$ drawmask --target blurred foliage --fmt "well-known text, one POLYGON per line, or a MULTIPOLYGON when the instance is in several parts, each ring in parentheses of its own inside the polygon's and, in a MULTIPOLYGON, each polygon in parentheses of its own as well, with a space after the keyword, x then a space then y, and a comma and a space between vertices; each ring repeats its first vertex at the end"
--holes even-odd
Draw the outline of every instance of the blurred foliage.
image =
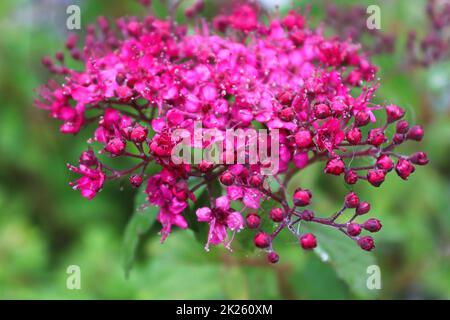
MULTIPOLYGON (((41 57, 62 48, 65 33, 65 6, 78 3, 82 9, 82 25, 94 20, 97 15, 112 17, 128 14, 143 14, 135 0, 113 1, 6 0, 0 2, 0 90, 1 94, 0 127, 0 298, 47 299, 53 298, 74 299, 168 299, 245 299, 249 298, 268 299, 427 298, 450 298, 450 187, 449 183, 450 167, 448 160, 450 145, 450 63, 442 63, 426 70, 405 70, 401 68, 403 49, 408 29, 421 30, 425 22, 424 1, 395 0, 391 1, 339 1, 337 5, 352 4, 377 4, 381 7, 383 31, 394 31, 399 35, 396 54, 376 57, 375 61, 380 67, 381 87, 376 98, 380 102, 392 101, 407 108, 409 119, 424 123, 427 130, 423 147, 431 159, 430 166, 418 169, 406 184, 392 174, 378 191, 364 184, 357 185, 356 191, 373 204, 373 213, 383 221, 383 231, 376 235, 377 249, 372 256, 358 250, 352 242, 328 230, 313 230, 324 240, 316 254, 302 251, 291 237, 281 238, 278 244, 281 261, 277 266, 268 265, 262 252, 245 251, 239 246, 248 235, 238 234, 236 253, 231 253, 217 247, 207 253, 192 231, 174 232, 163 246, 159 244, 158 225, 153 225, 155 214, 152 208, 137 211, 133 200, 135 192, 122 182, 108 184, 94 201, 89 202, 70 190, 67 183, 72 179, 65 167, 66 162, 75 162, 80 152, 85 149, 86 135, 76 139, 58 134, 57 124, 49 120, 44 112, 33 107, 34 89, 47 80, 49 76, 40 64, 41 57), (376 293, 365 288, 366 267, 376 260, 381 267, 383 288, 376 293), (66 290, 67 267, 73 264, 81 266, 82 290, 66 290), (136 263, 127 278, 123 268, 129 269, 135 257, 136 263)), ((347 189, 341 182, 318 173, 322 169, 319 164, 296 176, 291 191, 298 180, 315 191, 315 208, 318 212, 336 210, 347 189)), ((312 25, 318 25, 324 12, 324 1, 314 1, 311 13, 312 25)), ((164 16, 166 8, 159 3, 159 14, 164 16)), ((208 1, 208 10, 214 7, 216 1, 208 1)), ((296 0, 296 5, 304 5, 307 1, 296 0)))

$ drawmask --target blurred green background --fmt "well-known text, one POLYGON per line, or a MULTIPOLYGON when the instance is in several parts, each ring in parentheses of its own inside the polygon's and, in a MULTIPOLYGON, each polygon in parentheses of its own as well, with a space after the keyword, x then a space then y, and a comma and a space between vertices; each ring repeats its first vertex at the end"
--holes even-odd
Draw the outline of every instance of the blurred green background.
MULTIPOLYGON (((392 174, 379 190, 360 183, 355 189, 372 204, 373 212, 383 223, 383 230, 375 236, 377 245, 373 257, 354 249, 354 244, 338 235, 327 234, 328 244, 320 247, 317 254, 303 252, 293 239, 285 237, 278 245, 281 261, 276 266, 268 265, 262 253, 229 253, 219 248, 206 253, 191 231, 174 232, 161 247, 154 227, 144 238, 137 252, 137 261, 127 279, 124 270, 124 234, 127 223, 134 212, 134 191, 125 184, 110 182, 94 201, 89 202, 67 186, 73 178, 66 169, 66 162, 76 162, 79 154, 85 149, 87 135, 75 138, 59 134, 57 124, 49 119, 46 113, 33 107, 34 90, 50 77, 40 63, 42 56, 52 54, 64 46, 66 5, 77 4, 81 7, 83 27, 97 16, 116 17, 129 14, 143 15, 143 10, 134 0, 112 1, 7 0, 0 3, 0 299, 9 299, 257 299, 419 299, 423 298, 450 299, 450 162, 450 63, 445 61, 426 69, 405 70, 401 68, 407 30, 424 30, 426 25, 425 1, 396 0, 392 1, 337 1, 338 8, 346 4, 377 4, 381 7, 383 32, 395 31, 398 36, 395 53, 378 56, 373 59, 380 67, 381 84, 376 101, 397 103, 407 109, 409 119, 425 125, 427 134, 420 148, 427 152, 431 161, 429 166, 419 168, 406 184, 392 174), (365 287, 366 265, 375 263, 381 267, 382 289, 371 291, 365 287), (81 290, 66 289, 67 269, 71 264, 81 267, 81 290)), ((316 208, 328 213, 336 209, 346 191, 343 183, 320 174, 321 166, 313 166, 299 178, 315 192, 316 208)), ((311 24, 318 25, 325 12, 324 1, 312 1, 311 24)), ((411 144, 404 152, 418 150, 418 145, 411 144)), ((217 2, 209 0, 206 10, 211 10, 217 2)), ((165 15, 164 5, 158 5, 157 13, 165 15)), ((125 245, 134 246, 134 239, 125 239, 125 245)), ((294 1, 301 6, 308 1, 294 1)))

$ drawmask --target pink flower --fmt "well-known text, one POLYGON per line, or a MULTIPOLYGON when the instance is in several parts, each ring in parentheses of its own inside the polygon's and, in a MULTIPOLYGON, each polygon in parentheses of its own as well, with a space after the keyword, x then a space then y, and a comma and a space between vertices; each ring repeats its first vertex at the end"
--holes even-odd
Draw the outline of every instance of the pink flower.
POLYGON ((337 148, 344 139, 345 135, 344 131, 341 129, 341 125, 339 120, 335 118, 330 118, 332 119, 327 120, 324 124, 320 126, 315 137, 315 141, 320 149, 326 149, 329 153, 333 153, 333 149, 337 148))
MULTIPOLYGON (((206 248, 207 250, 210 244, 217 245, 224 242, 227 236, 227 228, 234 232, 234 233, 240 231, 244 226, 244 220, 240 213, 232 210, 229 206, 229 200, 225 197, 216 198, 216 207, 212 209, 205 207, 197 209, 196 214, 199 222, 207 222, 210 226, 206 248)), ((232 239, 231 241, 225 245, 228 249, 232 239)))
POLYGON ((146 191, 150 203, 159 206, 160 210, 157 217, 158 221, 162 224, 161 237, 161 243, 165 240, 170 233, 172 225, 178 226, 179 228, 186 229, 188 226, 187 222, 181 213, 187 208, 187 199, 191 196, 187 186, 177 182, 176 176, 171 172, 166 169, 151 177, 148 181, 146 191))
POLYGON ((260 201, 262 196, 261 192, 256 189, 252 188, 247 188, 235 186, 229 186, 227 189, 227 193, 229 198, 234 201, 238 200, 242 200, 242 201, 246 207, 253 209, 258 209, 260 205, 260 201))
POLYGON ((74 190, 80 190, 82 196, 90 200, 92 200, 101 189, 105 180, 105 174, 101 170, 101 165, 97 168, 91 168, 86 165, 80 164, 78 168, 68 164, 69 170, 70 170, 79 174, 83 175, 81 178, 74 182, 70 183, 74 190))

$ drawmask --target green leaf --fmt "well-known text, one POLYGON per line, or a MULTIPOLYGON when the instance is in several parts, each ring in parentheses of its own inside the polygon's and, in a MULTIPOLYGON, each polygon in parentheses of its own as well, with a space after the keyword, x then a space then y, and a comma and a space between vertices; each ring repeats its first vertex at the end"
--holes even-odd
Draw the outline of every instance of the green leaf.
POLYGON ((138 191, 135 197, 135 212, 128 223, 125 230, 123 246, 123 264, 126 276, 128 276, 135 260, 136 252, 142 237, 144 235, 148 232, 155 223, 157 214, 159 210, 159 207, 150 205, 147 200, 147 196, 144 191, 146 187, 142 186, 138 191))
POLYGON ((338 277, 342 279, 347 284, 350 289, 357 297, 366 299, 369 298, 375 298, 379 290, 369 290, 366 284, 370 275, 366 272, 369 266, 378 264, 373 254, 362 250, 350 239, 340 232, 329 227, 315 224, 304 224, 304 230, 315 234, 318 240, 318 246, 314 251, 324 263, 329 263, 334 269, 338 277))
POLYGON ((277 277, 273 268, 266 264, 264 260, 253 260, 261 263, 261 265, 246 265, 245 260, 236 256, 235 252, 230 252, 222 246, 212 246, 210 251, 206 252, 202 247, 198 246, 192 230, 184 230, 179 232, 173 232, 162 246, 155 238, 146 244, 146 248, 152 255, 153 259, 136 266, 136 275, 141 277, 131 279, 130 283, 138 286, 139 298, 144 299, 205 299, 205 296, 209 299, 279 299, 277 277))

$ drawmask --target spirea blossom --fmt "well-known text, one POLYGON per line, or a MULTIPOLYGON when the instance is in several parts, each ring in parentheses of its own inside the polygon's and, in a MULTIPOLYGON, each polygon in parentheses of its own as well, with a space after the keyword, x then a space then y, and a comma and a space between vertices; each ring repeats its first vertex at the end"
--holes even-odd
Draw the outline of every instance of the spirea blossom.
MULTIPOLYGON (((322 224, 341 231, 364 250, 373 250, 374 239, 360 233, 380 231, 381 223, 373 218, 359 222, 355 222, 370 211, 370 205, 352 192, 346 196, 340 209, 330 215, 316 213, 310 208, 314 203, 314 191, 301 184, 291 196, 287 192, 286 185, 295 173, 306 169, 312 163, 321 162, 324 174, 334 176, 349 185, 369 183, 376 187, 382 184, 387 174, 397 173, 405 181, 415 171, 415 167, 429 162, 423 151, 410 156, 398 153, 394 150, 406 141, 422 139, 423 129, 404 120, 405 110, 393 104, 381 105, 373 100, 380 83, 376 75, 377 69, 360 49, 359 44, 324 36, 321 29, 311 29, 302 13, 292 10, 284 17, 274 16, 263 24, 258 7, 244 3, 214 18, 211 23, 197 18, 193 29, 177 24, 171 17, 160 19, 152 16, 119 18, 113 25, 103 17, 98 18, 97 26, 89 26, 82 45, 76 35, 70 35, 65 45, 71 57, 79 62, 76 68, 70 68, 61 52, 55 61, 47 57, 42 61, 57 77, 41 89, 36 104, 59 122, 61 133, 75 135, 82 130, 90 130, 92 134, 87 151, 82 152, 78 166, 69 165, 69 169, 81 177, 71 184, 84 198, 93 199, 107 181, 127 178, 133 187, 144 186, 149 205, 160 207, 157 219, 162 226, 161 235, 163 242, 174 228, 187 229, 192 221, 208 225, 207 247, 223 244, 229 249, 236 234, 246 228, 254 231, 254 246, 267 251, 269 262, 278 262, 274 241, 281 231, 291 232, 305 250, 313 249, 322 240, 296 226, 301 222, 322 224), (277 171, 270 175, 261 174, 261 169, 269 165, 265 159, 258 158, 255 163, 218 162, 180 163, 172 158, 173 150, 181 141, 175 132, 181 128, 194 136, 197 121, 205 129, 216 129, 216 140, 229 129, 264 128, 278 137, 277 144, 269 143, 268 151, 279 155, 277 171), (104 164, 101 158, 132 158, 136 165, 124 170, 119 170, 104 164), (202 189, 210 200, 199 204, 196 193, 202 189), (148 174, 149 164, 160 168, 158 173, 148 174), (272 204, 271 210, 262 209, 264 201, 272 204), (364 159, 365 166, 356 166, 357 159, 364 159), (349 218, 343 219, 345 211, 353 211, 349 218), (270 228, 261 220, 270 220, 270 228)), ((212 142, 192 139, 191 148, 204 149, 212 142)), ((185 14, 192 18, 203 7, 199 5, 185 14)), ((222 156, 235 160, 239 157, 236 151, 222 156)), ((248 139, 245 146, 261 142, 248 139)))

